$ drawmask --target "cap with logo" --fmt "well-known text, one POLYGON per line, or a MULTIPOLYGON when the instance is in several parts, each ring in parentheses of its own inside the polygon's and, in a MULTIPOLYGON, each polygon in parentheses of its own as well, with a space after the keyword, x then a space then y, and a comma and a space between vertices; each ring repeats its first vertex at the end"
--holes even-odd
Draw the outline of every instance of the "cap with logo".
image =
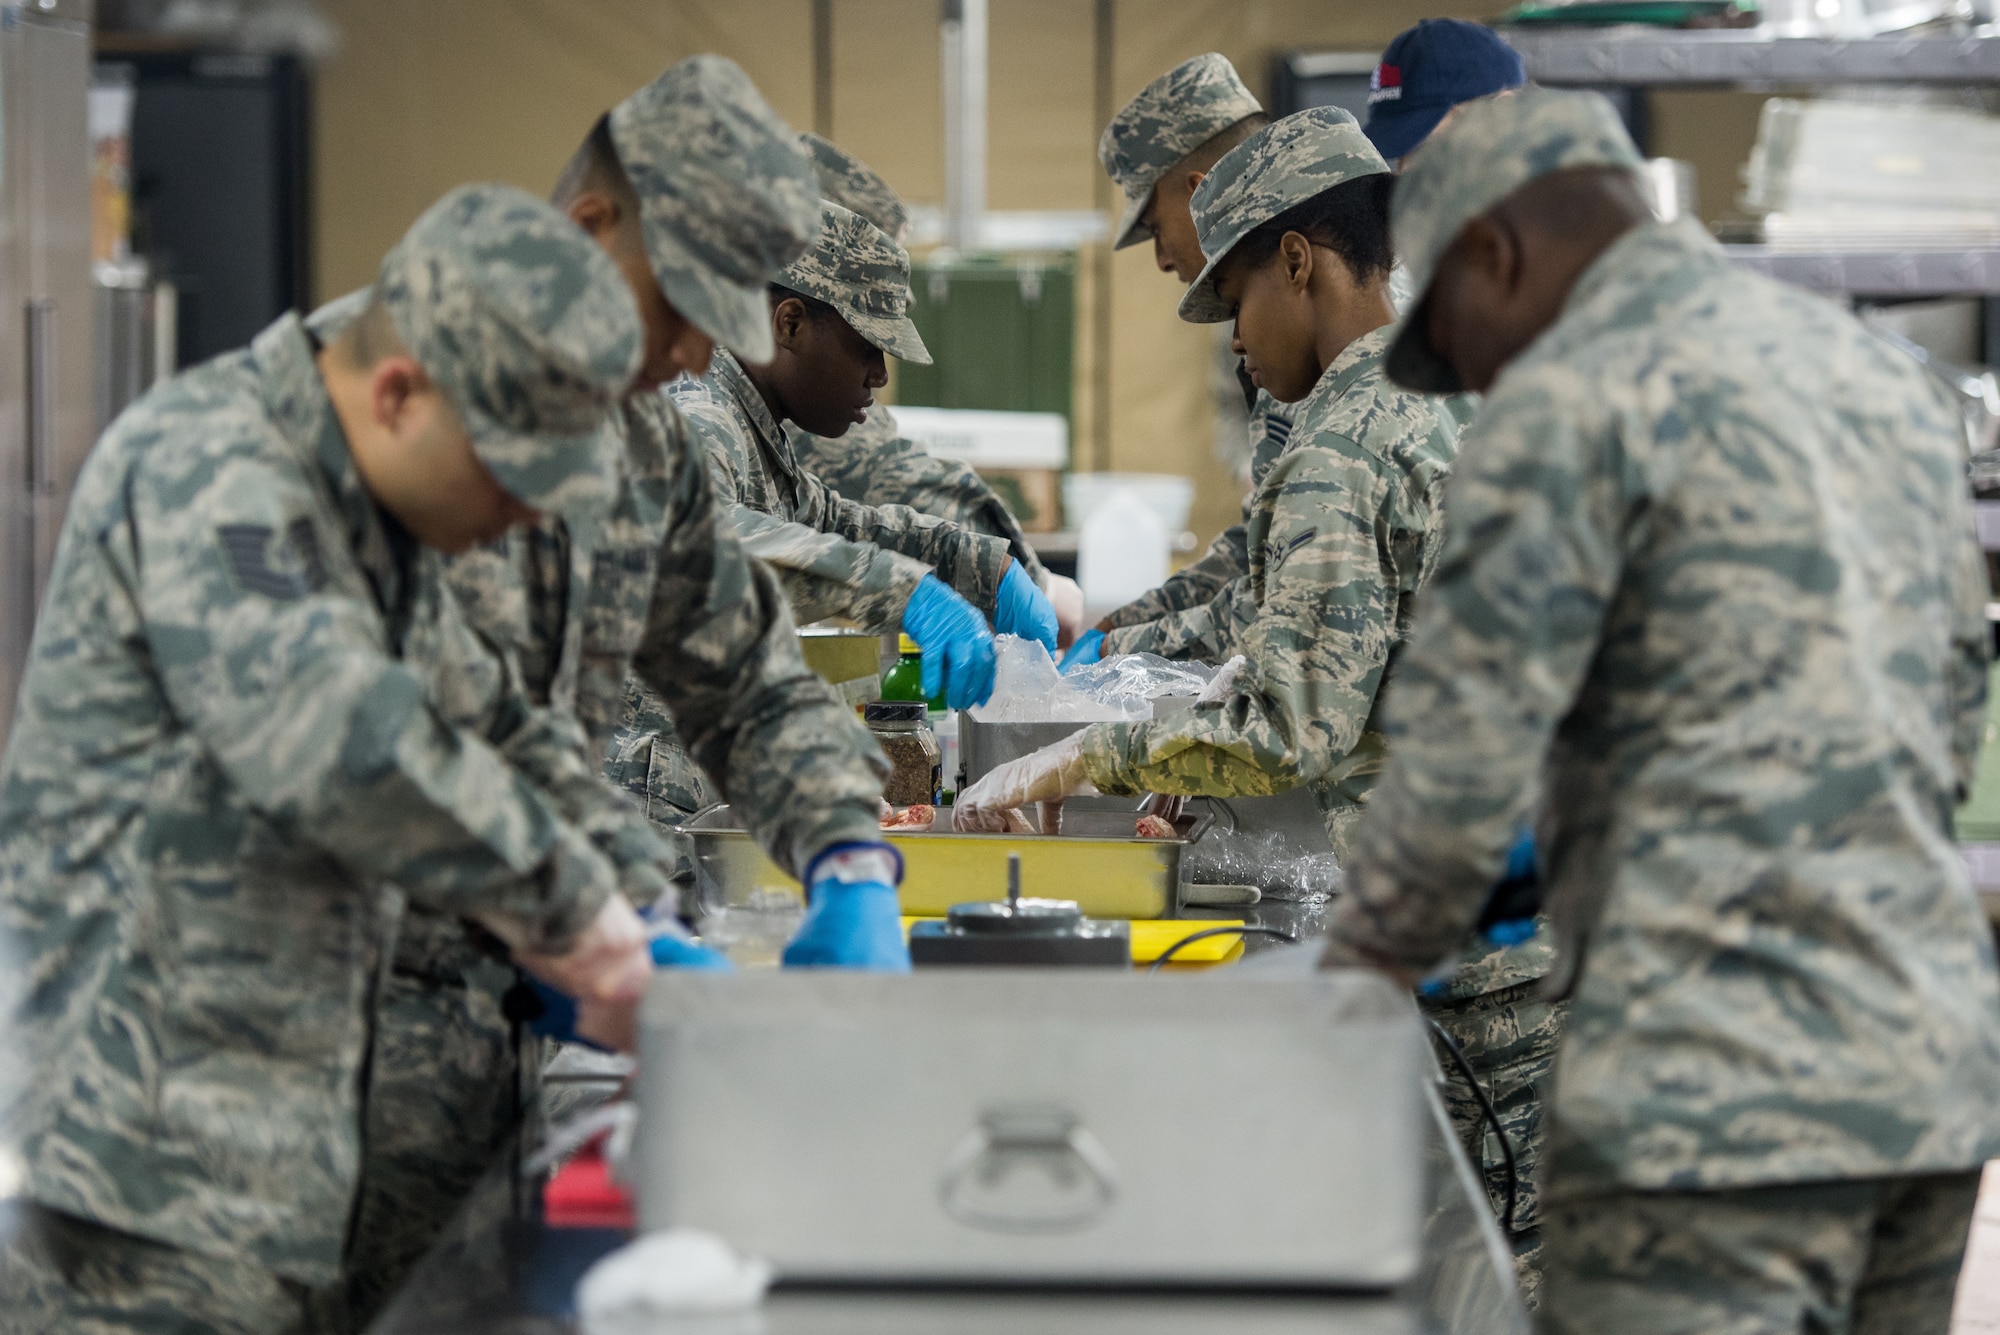
POLYGON ((1426 331, 1429 288, 1439 262, 1466 223, 1488 212, 1527 182, 1557 170, 1596 166, 1642 171, 1643 161, 1613 106, 1599 94, 1532 87, 1472 104, 1428 142, 1399 179, 1391 204, 1391 234, 1416 296, 1385 358, 1385 373, 1404 387, 1435 393, 1456 393, 1463 388, 1451 367, 1431 349, 1426 331))
POLYGON ((1384 157, 1393 161, 1414 151, 1455 105, 1526 83, 1522 57, 1488 26, 1456 19, 1425 19, 1391 40, 1372 76, 1366 132, 1384 157))
POLYGON ((1167 171, 1224 129, 1262 110, 1227 59, 1214 52, 1189 59, 1148 85, 1115 116, 1103 132, 1098 149, 1100 164, 1125 195, 1126 207, 1113 235, 1118 249, 1150 239, 1153 233, 1141 221, 1158 181, 1167 171))
POLYGON ((669 302, 700 329, 751 362, 764 362, 774 354, 766 289, 775 272, 798 257, 813 240, 818 222, 819 186, 804 148, 735 63, 709 54, 682 60, 612 110, 608 124, 617 156, 638 197, 644 242, 655 276, 669 302))
POLYGON ((829 304, 870 344, 899 359, 921 365, 931 365, 931 357, 908 313, 910 302, 910 265, 906 251, 878 228, 854 212, 830 201, 822 201, 820 234, 810 249, 775 277, 776 283, 829 304))
POLYGON ((902 243, 908 222, 908 209, 883 178, 847 151, 813 132, 804 132, 799 136, 811 159, 822 197, 861 216, 896 242, 902 243))
POLYGON ((630 287, 609 257, 557 209, 516 188, 491 184, 460 187, 427 210, 383 260, 374 289, 406 347, 460 415, 477 456, 509 494, 539 510, 572 516, 599 507, 611 498, 617 454, 609 416, 640 370, 645 334, 630 287))
POLYGON ((1334 187, 1359 177, 1388 173, 1389 166, 1366 138, 1353 114, 1339 107, 1327 106, 1303 110, 1260 129, 1217 161, 1194 192, 1189 206, 1207 263, 1178 306, 1181 319, 1194 323, 1215 323, 1232 319, 1231 309, 1216 291, 1217 272, 1234 247, 1259 226, 1334 187))

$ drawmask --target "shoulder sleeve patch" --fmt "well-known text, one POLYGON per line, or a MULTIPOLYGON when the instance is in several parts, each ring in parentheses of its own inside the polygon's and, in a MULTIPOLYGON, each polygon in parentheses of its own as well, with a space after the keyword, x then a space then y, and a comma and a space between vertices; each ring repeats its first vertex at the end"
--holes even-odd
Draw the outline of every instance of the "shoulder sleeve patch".
POLYGON ((329 580, 311 520, 303 517, 293 521, 281 535, 266 525, 220 524, 215 531, 239 585, 247 592, 283 601, 294 601, 324 588, 329 580))

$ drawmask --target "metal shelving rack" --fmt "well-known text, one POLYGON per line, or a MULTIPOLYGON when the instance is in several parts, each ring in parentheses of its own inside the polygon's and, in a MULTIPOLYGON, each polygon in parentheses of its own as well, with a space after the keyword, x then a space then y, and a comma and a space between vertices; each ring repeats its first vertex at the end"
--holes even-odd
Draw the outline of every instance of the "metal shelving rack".
MULTIPOLYGON (((2000 84, 2000 27, 1858 39, 1772 36, 1758 29, 1678 30, 1625 26, 1604 28, 1509 28, 1506 39, 1521 53, 1532 80, 1555 85, 1729 86, 1772 89, 1796 85, 1876 83, 1945 84, 2000 84)), ((1728 247, 1731 257, 1746 267, 1820 291, 1868 297, 1977 295, 2000 296, 2000 248, 1834 250, 1737 245, 1728 247)))

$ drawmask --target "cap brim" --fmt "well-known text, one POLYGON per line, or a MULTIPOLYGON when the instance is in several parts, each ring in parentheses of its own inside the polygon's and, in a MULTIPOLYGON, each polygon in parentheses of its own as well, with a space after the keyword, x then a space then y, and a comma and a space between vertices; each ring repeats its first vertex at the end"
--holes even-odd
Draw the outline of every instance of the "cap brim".
POLYGON ((1384 372, 1393 383, 1413 391, 1432 394, 1454 394, 1463 392, 1464 387, 1455 371, 1432 347, 1428 339, 1428 291, 1412 305, 1397 327, 1384 360, 1384 372))
POLYGON ((621 451, 618 428, 608 416, 596 430, 580 434, 541 433, 531 437, 477 413, 463 413, 476 456, 509 495, 539 512, 567 517, 585 517, 607 511, 615 495, 618 457, 621 451))
POLYGON ((1136 200, 1128 200, 1115 233, 1114 250, 1126 248, 1151 239, 1153 235, 1152 230, 1143 225, 1142 219, 1153 194, 1150 187, 1146 194, 1136 200))
POLYGON ((1232 318, 1229 308, 1216 291, 1217 269, 1232 251, 1226 250, 1220 255, 1207 261, 1202 271, 1184 294, 1178 308, 1179 318, 1186 322, 1200 324, 1224 323, 1232 318))
POLYGON ((1452 108, 1448 105, 1412 107, 1372 114, 1362 131, 1381 155, 1391 163, 1413 152, 1436 128, 1452 108))
POLYGON ((872 345, 902 361, 917 365, 932 365, 933 359, 913 322, 906 316, 893 318, 868 315, 836 307, 852 328, 872 345))
POLYGON ((744 361, 754 364, 768 363, 775 354, 767 285, 762 282, 744 284, 722 277, 684 246, 668 225, 654 216, 654 206, 642 204, 642 220, 646 249, 655 277, 669 303, 696 327, 744 361))

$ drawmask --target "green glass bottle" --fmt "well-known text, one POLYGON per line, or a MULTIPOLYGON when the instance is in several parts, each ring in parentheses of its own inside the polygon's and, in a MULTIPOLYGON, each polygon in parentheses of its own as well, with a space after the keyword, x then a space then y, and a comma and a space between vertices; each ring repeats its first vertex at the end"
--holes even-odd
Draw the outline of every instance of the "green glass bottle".
POLYGON ((922 689, 922 654, 917 644, 906 634, 900 637, 896 662, 881 677, 881 698, 886 701, 925 701, 922 689))

